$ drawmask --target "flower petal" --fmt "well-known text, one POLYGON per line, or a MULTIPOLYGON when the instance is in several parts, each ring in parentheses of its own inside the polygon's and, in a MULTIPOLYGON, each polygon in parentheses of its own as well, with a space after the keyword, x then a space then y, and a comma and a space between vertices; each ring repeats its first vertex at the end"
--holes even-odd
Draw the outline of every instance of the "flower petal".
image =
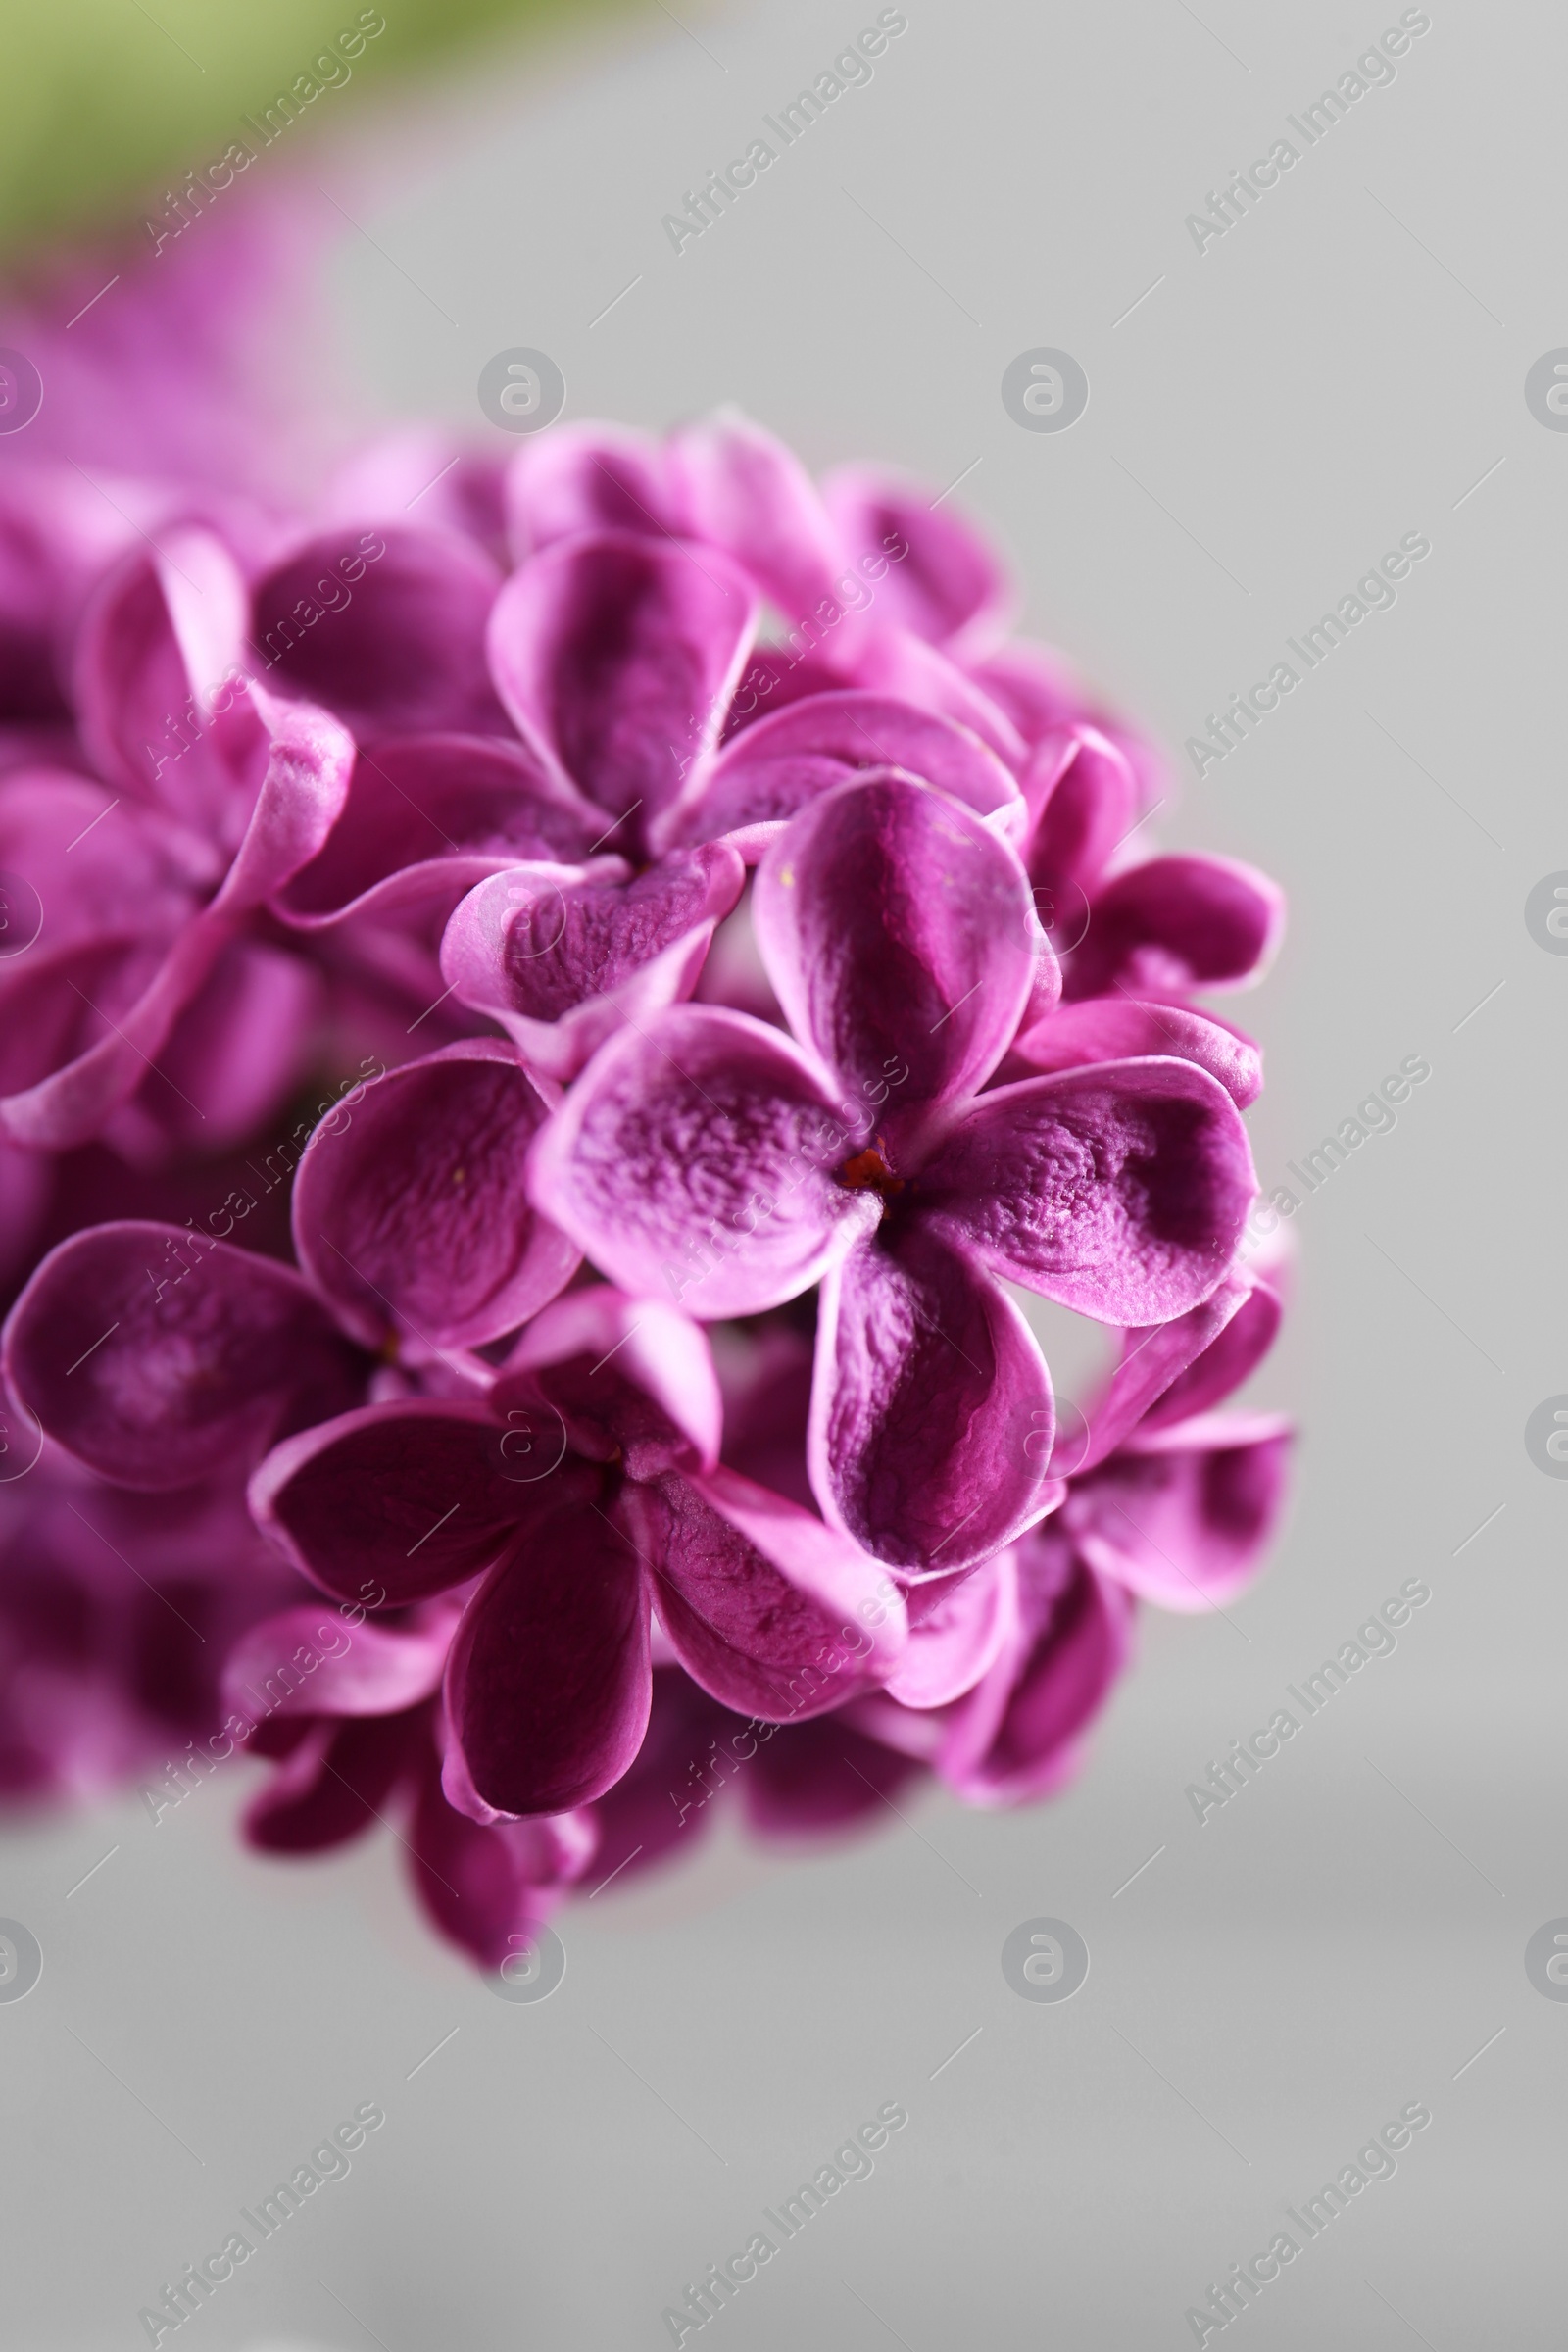
POLYGON ((403 1606, 468 1581, 515 1544, 519 1525, 534 1525, 583 1483, 578 1467, 567 1462, 552 1475, 522 1483, 502 1450, 506 1433, 483 1404, 423 1398, 366 1406, 301 1431, 274 1447, 250 1480, 249 1502, 255 1520, 299 1570, 324 1591, 367 1607, 403 1606))
POLYGON ((1005 630, 1013 602, 1009 580, 998 556, 971 524, 952 510, 939 514, 925 488, 880 468, 851 465, 833 470, 822 483, 823 499, 848 551, 873 580, 878 614, 967 661, 980 654, 1005 630))
POLYGON ((1047 1477, 1054 1422, 1051 1381, 1044 1358, 1020 1312, 1000 1286, 913 1220, 890 1241, 875 1239, 856 1250, 822 1283, 808 1451, 813 1486, 826 1515, 874 1556, 907 1576, 941 1575, 972 1567, 1011 1541, 1060 1495, 1047 1477))
POLYGON ((534 1317, 502 1366, 493 1401, 504 1418, 514 1379, 521 1379, 564 1417, 571 1448, 596 1461, 623 1458, 627 1476, 642 1481, 667 1469, 711 1470, 717 1462, 723 1411, 708 1335, 688 1317, 655 1299, 631 1298, 608 1285, 594 1285, 560 1298, 534 1317))
POLYGON ((580 1812, 484 1827, 451 1807, 434 1773, 424 1781, 408 1835, 413 1856, 411 1875, 425 1910, 439 1931, 487 1969, 526 1960, 534 1933, 585 1870, 597 1846, 596 1825, 590 1815, 580 1812))
POLYGON ((1061 1784, 1076 1759, 1076 1743, 1104 1703, 1128 1657, 1132 1618, 1131 1598, 1117 1586, 1096 1575, 1053 1527, 1046 1527, 1019 1547, 1020 1613, 1017 1636, 978 1687, 958 1705, 936 1765, 942 1776, 970 1804, 1003 1805, 1027 1801, 1061 1784))
POLYGON ((1276 1528, 1284 1500, 1286 1464, 1293 1434, 1289 1422, 1277 1415, 1208 1414, 1137 1437, 1088 1477, 1074 1481, 1063 1514, 1087 1559, 1102 1574, 1168 1610, 1191 1613, 1220 1608, 1251 1580, 1276 1528))
POLYGON ((687 769, 709 758, 755 627, 756 602, 743 577, 720 555, 671 542, 606 533, 558 543, 530 561, 508 581, 496 603, 488 633, 491 665, 500 696, 524 739, 543 746, 583 793, 609 815, 631 820, 609 846, 634 856, 640 833, 678 794, 687 769))
POLYGON ((692 536, 719 549, 755 578, 791 626, 807 620, 821 600, 830 596, 844 558, 839 536, 808 473, 787 446, 734 409, 723 409, 670 436, 667 458, 684 525, 692 536))
POLYGON ((521 744, 476 737, 437 735, 383 741, 359 750, 344 809, 318 853, 293 876, 278 897, 274 910, 291 925, 311 930, 368 912, 381 918, 446 902, 446 912, 465 892, 487 875, 524 858, 578 859, 603 828, 601 815, 571 793, 552 767, 521 744))
POLYGON ((731 741, 696 793, 671 811, 669 822, 674 839, 705 839, 762 822, 787 820, 809 801, 858 770, 894 767, 947 792, 987 817, 1023 815, 1018 788, 1004 764, 972 731, 951 719, 879 694, 847 690, 818 693, 768 714, 731 741))
POLYGON ((1151 858, 1116 877, 1096 897, 1090 927, 1066 965, 1066 994, 1074 999, 1105 994, 1118 985, 1136 996, 1179 996, 1197 989, 1246 986, 1260 978, 1279 944, 1284 924, 1284 895, 1266 875, 1239 861, 1208 857, 1173 856, 1151 858))
POLYGON ((884 1681, 907 1641, 904 1601, 890 1579, 851 1542, 812 1516, 725 1468, 703 1478, 667 1475, 652 1485, 628 1488, 622 1505, 649 1568, 660 1620, 685 1668, 706 1691, 738 1711, 780 1722, 805 1721, 884 1681))
POLYGON ((464 1003, 498 1019, 535 1066, 563 1081, 575 1075, 606 1037, 686 996, 695 984, 718 920, 735 905, 745 884, 745 866, 735 849, 718 842, 665 857, 634 878, 619 858, 599 859, 587 868, 539 863, 511 866, 479 885, 457 906, 442 943, 442 971, 464 1003))
POLYGON ((1133 1326, 1167 1320, 1204 1299, 1225 1275, 1257 1187, 1246 1131, 1230 1098, 1216 1080, 1187 1060, 1152 1057, 1097 1065, 997 1089, 974 1102, 919 1172, 924 1211, 997 1272, 1098 1320, 1133 1326))
POLYGON ((652 438, 616 425, 583 422, 563 424, 524 441, 508 468, 506 495, 510 538, 520 561, 560 540, 607 530, 668 537, 681 527, 670 494, 663 456, 652 438))
POLYGON ((431 1695, 440 1687, 455 1618, 450 1612, 429 1611, 423 1620, 396 1627, 347 1623, 322 1603, 287 1609, 252 1625, 230 1651, 223 1669, 223 1706, 243 1716, 262 1706, 269 1719, 304 1716, 364 1717, 395 1714, 431 1695))
POLYGON ((910 1595, 911 1624, 908 1647, 885 1686, 889 1695, 906 1707, 929 1709, 951 1704, 975 1687, 1014 1637, 1017 1625, 1016 1568, 1010 1547, 963 1576, 937 1579, 915 1589, 910 1595))
POLYGON ((1095 888, 1110 856, 1132 828, 1139 814, 1139 779, 1124 753, 1101 731, 1081 721, 1046 736, 1033 751, 1021 783, 1034 821, 1024 862, 1042 892, 1054 889, 1061 901, 1060 917, 1045 916, 1050 928, 1062 918, 1078 929, 1077 913, 1067 908, 1073 885, 1080 893, 1095 888))
POLYGON ((519 1817, 566 1811, 603 1793, 630 1767, 642 1742, 650 1712, 649 1601, 634 1546, 619 1527, 598 1509, 567 1499, 564 1499, 493 1572, 470 1602, 451 1650, 446 1687, 449 1721, 476 1793, 499 1811, 519 1817))
POLYGON ((1012 1060, 1035 1073, 1047 1074, 1102 1061, 1169 1054, 1193 1061, 1220 1082, 1240 1110, 1249 1107, 1262 1090, 1262 1055, 1255 1043, 1228 1024, 1184 1005, 1146 1002, 1121 994, 1084 998, 1025 1026, 1013 1042, 1012 1060))
POLYGON ((343 526, 310 539, 257 584, 251 632, 257 661, 289 691, 338 712, 361 736, 406 732, 499 730, 499 717, 484 660, 484 630, 500 580, 495 564, 468 538, 445 530, 390 525, 362 533, 343 526))
POLYGON ((897 1085, 897 1108, 944 1101, 974 1090, 994 1068, 1017 1028, 1043 951, 1024 873, 1016 858, 975 813, 907 777, 875 771, 829 791, 801 811, 766 853, 754 885, 753 917, 762 960, 790 1023, 839 1075, 876 1104, 897 1085))
POLYGON ((705 1321, 760 1311, 806 1291, 880 1213, 876 1200, 838 1186, 832 1172, 851 1145, 818 1073, 799 1050, 761 1022, 713 1006, 678 1005, 603 1046, 532 1149, 528 1184, 535 1202, 621 1288, 642 1296, 671 1297, 705 1321))
POLYGON ((407 1773, 414 1753, 413 1727, 407 1715, 343 1720, 327 1719, 309 1725, 303 1739, 277 1767, 268 1785, 249 1803, 242 1818, 245 1842, 260 1851, 286 1853, 316 1852, 335 1847, 378 1826, 396 1783, 407 1773))
POLYGON ((5 1379, 13 1394, 68 1451, 115 1483, 147 1490, 182 1486, 223 1464, 260 1453, 292 1401, 309 1396, 330 1413, 348 1401, 355 1386, 352 1354, 315 1296, 291 1269, 177 1227, 129 1221, 102 1225, 73 1236, 43 1259, 9 1315, 4 1338, 5 1379))
POLYGON ((564 1287, 579 1263, 579 1252, 529 1204, 522 1181, 523 1157, 551 1106, 510 1047, 497 1039, 460 1041, 357 1089, 317 1127, 295 1178, 292 1218, 299 1262, 350 1330, 372 1349, 394 1339, 405 1356, 438 1355, 448 1348, 480 1345, 514 1329, 564 1287))

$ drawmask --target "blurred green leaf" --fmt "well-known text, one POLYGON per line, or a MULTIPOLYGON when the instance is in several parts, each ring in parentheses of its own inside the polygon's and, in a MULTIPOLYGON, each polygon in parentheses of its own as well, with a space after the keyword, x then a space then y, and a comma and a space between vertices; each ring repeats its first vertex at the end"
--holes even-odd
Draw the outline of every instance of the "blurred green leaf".
POLYGON ((409 69, 476 42, 603 5, 605 0, 386 0, 385 8, 318 0, 3 0, 0 10, 0 53, 6 68, 0 109, 0 258, 10 260, 30 246, 102 228, 156 206, 186 171, 205 168, 241 134, 241 116, 261 114, 303 75, 334 84, 301 107, 297 134, 339 121, 370 91, 388 91, 409 69), (342 56, 314 75, 312 62, 379 19, 383 24, 355 59, 342 56))

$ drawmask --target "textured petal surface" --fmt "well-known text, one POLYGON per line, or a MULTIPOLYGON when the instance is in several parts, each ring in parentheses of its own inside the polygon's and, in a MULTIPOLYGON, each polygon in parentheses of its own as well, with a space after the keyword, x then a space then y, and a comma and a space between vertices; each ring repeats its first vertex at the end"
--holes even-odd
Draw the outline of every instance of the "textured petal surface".
POLYGON ((766 715, 734 739, 716 761, 696 798, 683 802, 670 818, 678 839, 704 838, 761 822, 787 820, 809 801, 858 770, 892 766, 934 785, 985 815, 1011 810, 1021 798, 1007 768, 975 733, 952 720, 882 695, 849 690, 819 693, 766 715))
POLYGON ((876 771, 832 790, 797 815, 763 858, 754 888, 753 918, 767 973, 796 1033, 811 1042, 828 1066, 874 1102, 900 1070, 896 1106, 944 1101, 972 1090, 990 1073, 1015 1032, 1035 976, 1038 940, 1026 878, 1016 858, 973 812, 908 778, 876 771))
POLYGON ((1045 1360, 1021 1314, 996 1282, 913 1222, 889 1243, 876 1239, 856 1250, 823 1283, 809 1441, 810 1477, 824 1511, 870 1553, 907 1575, 956 1573, 991 1556, 1047 1507, 1056 1491, 1045 1482, 1054 1425, 1051 1384, 1045 1360))
POLYGON ((805 1721, 884 1681, 907 1641, 906 1611, 896 1586, 857 1546, 810 1515, 726 1469, 701 1479, 665 1476, 655 1485, 628 1490, 624 1506, 649 1568, 659 1617, 686 1669, 705 1690, 737 1710, 777 1722, 805 1721))
POLYGON ((1240 1110, 1249 1107, 1262 1091, 1262 1054, 1253 1042, 1224 1022, 1182 1005, 1145 1002, 1118 993, 1063 1004, 1041 1020, 1028 1023, 1013 1042, 1013 1062, 1044 1074, 1104 1061, 1154 1055, 1173 1055, 1193 1061, 1222 1083, 1240 1110))
POLYGON ((999 1089, 976 1102, 920 1172, 923 1208, 999 1272, 1099 1320, 1131 1325, 1166 1320, 1206 1298, 1227 1270, 1256 1186, 1246 1131, 1231 1100, 1215 1080, 1186 1060, 1152 1058, 1104 1064, 999 1089))
POLYGON ((498 1018, 537 1067, 564 1079, 575 1074, 599 1044, 625 1020, 641 1021, 691 991, 717 922, 736 903, 744 885, 745 867, 735 849, 714 843, 666 857, 633 878, 620 859, 599 859, 591 869, 536 864, 510 867, 475 888, 455 910, 442 945, 442 970, 464 1002, 498 1018))
POLYGON ((1284 895, 1268 877, 1239 861, 1193 856, 1152 858, 1115 878, 1096 897, 1090 928, 1068 961, 1067 992, 1073 999, 1103 994, 1119 985, 1136 995, 1181 995, 1197 989, 1245 985, 1260 977, 1280 942, 1284 920, 1284 895))
POLYGON ((641 1030, 612 1039, 595 1057, 534 1147, 528 1179, 534 1200, 614 1282, 633 1293, 674 1299, 703 1320, 760 1311, 805 1291, 880 1214, 875 1200, 838 1186, 833 1171, 854 1144, 821 1081, 800 1051, 760 1022, 715 1007, 674 1006, 641 1030))
POLYGON ((648 1596, 634 1544, 601 1510, 567 1502, 539 1522, 513 1554, 493 1572, 470 1603, 453 1645, 447 1676, 448 1717, 476 1792, 499 1811, 518 1816, 557 1813, 585 1803, 613 1785, 633 1762, 647 1727, 651 1700, 648 1596))
POLYGON ((595 1285, 562 1297, 533 1319, 507 1359, 495 1391, 495 1405, 504 1418, 515 1382, 521 1382, 562 1415, 572 1449, 594 1460, 623 1459, 628 1477, 645 1480, 671 1468, 711 1470, 718 1458, 722 1414, 718 1383, 706 1332, 688 1317, 655 1299, 633 1298, 608 1285, 595 1285))
POLYGON ((576 1248, 530 1205, 523 1183, 524 1154, 549 1114, 549 1105, 510 1047, 494 1039, 461 1042, 372 1081, 318 1125, 294 1179, 293 1225, 299 1261, 355 1335, 373 1349, 394 1339, 405 1355, 427 1356, 450 1347, 479 1345, 514 1329, 564 1286, 579 1262, 576 1248))
POLYGON ((490 660, 498 690, 523 737, 544 746, 582 792, 609 815, 628 821, 606 846, 634 855, 639 834, 679 792, 685 773, 710 756, 756 623, 755 600, 741 576, 714 552, 619 533, 559 542, 512 576, 497 602, 489 629, 490 660))
POLYGON ((5 1331, 5 1378, 13 1394, 66 1449, 112 1481, 148 1490, 181 1486, 262 1448, 292 1397, 318 1394, 326 1411, 338 1410, 353 1392, 352 1355, 315 1296, 291 1269, 176 1227, 126 1221, 94 1227, 62 1244, 43 1260, 13 1309, 5 1331))

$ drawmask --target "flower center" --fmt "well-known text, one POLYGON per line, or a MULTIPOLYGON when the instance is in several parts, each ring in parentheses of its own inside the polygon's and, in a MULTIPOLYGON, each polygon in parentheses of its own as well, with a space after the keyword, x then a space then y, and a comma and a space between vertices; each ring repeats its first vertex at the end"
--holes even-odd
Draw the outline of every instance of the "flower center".
POLYGON ((906 1189, 905 1180, 895 1175, 887 1163, 885 1140, 878 1136, 875 1148, 868 1147, 848 1158, 836 1172, 836 1180, 843 1188, 857 1192, 873 1191, 881 1197, 883 1217, 888 1214, 894 1198, 906 1189))

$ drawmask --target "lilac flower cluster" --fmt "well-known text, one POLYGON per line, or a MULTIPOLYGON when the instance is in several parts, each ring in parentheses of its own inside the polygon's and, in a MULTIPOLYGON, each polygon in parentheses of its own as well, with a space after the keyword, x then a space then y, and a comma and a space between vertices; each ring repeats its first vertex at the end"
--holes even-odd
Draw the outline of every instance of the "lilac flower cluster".
POLYGON ((1251 1574, 1280 1509, 1288 1431, 1276 1417, 1216 1411, 1272 1342, 1279 1286, 1237 1250, 1256 1186, 1242 1115, 1262 1083, 1257 1047, 1194 1000, 1255 979, 1278 942, 1280 893, 1234 861, 1146 853, 1138 827, 1164 788, 1157 760, 1043 649, 1010 639, 1006 581, 977 534, 906 482, 857 466, 815 485, 781 444, 727 413, 656 443, 612 427, 557 427, 501 468, 409 435, 356 459, 313 520, 152 482, 122 482, 118 533, 44 467, 0 489, 0 1263, 8 1288, 0 1498, 0 1789, 77 1794, 133 1771, 175 1734, 220 1734, 276 1765, 246 1818, 259 1847, 314 1851, 397 1811, 431 1917, 487 1964, 572 1885, 667 1852, 723 1752, 764 1833, 847 1822, 917 1771, 987 1806, 1061 1785, 1127 1659, 1136 1605, 1217 1607, 1251 1574), (1019 1290, 1111 1327, 1120 1358, 1101 1396, 1062 1416, 1019 1290))

